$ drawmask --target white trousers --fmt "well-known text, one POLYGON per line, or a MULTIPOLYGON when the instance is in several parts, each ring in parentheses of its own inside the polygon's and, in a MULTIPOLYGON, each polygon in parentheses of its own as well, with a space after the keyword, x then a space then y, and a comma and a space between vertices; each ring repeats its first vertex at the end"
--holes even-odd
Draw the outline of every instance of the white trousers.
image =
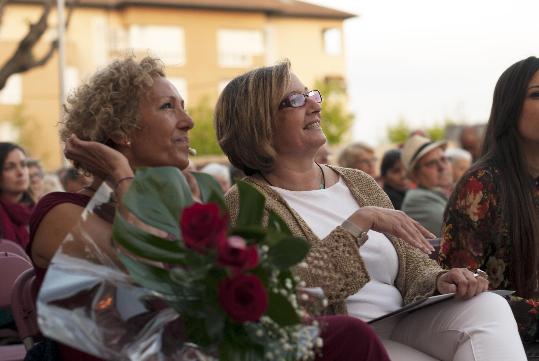
POLYGON ((392 361, 430 361, 434 360, 455 361, 526 361, 525 352, 517 330, 516 322, 507 301, 502 297, 494 293, 486 292, 465 301, 453 299, 415 311, 400 318, 396 317, 383 320, 372 325, 382 340, 392 361))

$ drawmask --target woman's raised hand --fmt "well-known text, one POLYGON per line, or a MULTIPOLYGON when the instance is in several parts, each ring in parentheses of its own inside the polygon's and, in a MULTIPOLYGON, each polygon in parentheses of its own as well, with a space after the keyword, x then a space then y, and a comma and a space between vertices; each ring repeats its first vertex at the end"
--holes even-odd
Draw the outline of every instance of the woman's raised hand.
POLYGON ((465 268, 452 268, 451 270, 439 276, 437 280, 437 289, 440 294, 455 293, 456 297, 464 299, 470 298, 488 290, 489 281, 479 274, 475 274, 467 269, 465 268))
POLYGON ((67 158, 76 162, 94 175, 102 179, 110 178, 111 180, 116 181, 126 177, 132 176, 133 172, 126 157, 121 153, 114 149, 104 144, 98 142, 81 140, 76 135, 72 134, 66 141, 65 146, 64 153, 67 158))
POLYGON ((380 207, 367 206, 360 209, 349 217, 348 221, 352 222, 361 229, 365 231, 371 229, 378 232, 390 234, 402 239, 409 244, 419 249, 428 254, 435 250, 427 239, 436 237, 418 222, 414 220, 401 211, 380 207))

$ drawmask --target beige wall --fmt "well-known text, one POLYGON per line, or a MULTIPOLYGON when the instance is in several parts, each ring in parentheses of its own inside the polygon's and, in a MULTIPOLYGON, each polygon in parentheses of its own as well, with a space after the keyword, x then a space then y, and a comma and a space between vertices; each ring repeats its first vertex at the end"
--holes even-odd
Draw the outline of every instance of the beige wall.
MULTIPOLYGON (((123 10, 112 10, 81 8, 75 10, 66 38, 66 62, 68 67, 77 69, 79 81, 83 79, 115 57, 128 53, 127 45, 127 30, 130 25, 173 25, 182 27, 185 35, 186 63, 180 66, 173 65, 167 66, 167 75, 187 80, 189 104, 194 105, 203 97, 208 96, 214 101, 217 96, 219 82, 230 79, 250 68, 221 68, 218 63, 217 33, 219 29, 244 29, 262 31, 265 39, 265 53, 254 57, 251 67, 273 64, 279 59, 287 58, 291 60, 293 69, 307 86, 313 86, 315 80, 322 79, 326 76, 345 76, 345 66, 344 53, 338 56, 331 56, 324 53, 322 35, 323 29, 333 27, 342 28, 342 21, 313 19, 267 17, 264 13, 249 13, 136 7, 123 10)), ((27 124, 24 131, 30 153, 37 158, 42 159, 48 170, 61 166, 61 151, 58 138, 59 102, 57 56, 54 56, 46 65, 23 74, 23 99, 21 107, 0 104, 0 121, 12 121, 14 112, 21 108, 27 124)), ((38 6, 8 5, 0 32, 0 62, 4 62, 11 53, 16 43, 26 33, 28 21, 35 21, 42 10, 38 6)), ((38 49, 38 53, 45 51, 49 43, 54 37, 54 31, 48 31, 38 49)), ((49 22, 53 26, 56 22, 54 12, 49 22)))

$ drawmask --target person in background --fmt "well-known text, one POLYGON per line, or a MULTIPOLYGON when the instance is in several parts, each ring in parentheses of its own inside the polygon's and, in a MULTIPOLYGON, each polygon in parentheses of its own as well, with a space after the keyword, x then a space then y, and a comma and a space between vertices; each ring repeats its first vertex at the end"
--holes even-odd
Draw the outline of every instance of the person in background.
POLYGON ((402 151, 402 161, 409 177, 417 186, 417 188, 408 190, 404 198, 401 210, 420 223, 431 232, 438 237, 440 236, 444 210, 447 203, 447 191, 445 188, 451 181, 451 175, 447 159, 444 153, 446 146, 446 141, 433 141, 428 138, 418 135, 414 135, 405 142, 402 151))
MULTIPOLYGON (((283 62, 274 66, 254 69, 231 80, 221 93, 215 109, 215 123, 218 141, 231 163, 240 168, 249 176, 243 179, 265 195, 265 220, 274 212, 281 217, 294 236, 307 239, 311 246, 304 265, 295 269, 295 275, 305 282, 307 288, 321 288, 328 301, 327 313, 348 313, 364 321, 372 320, 426 296, 455 292, 467 301, 451 300, 418 310, 394 321, 381 336, 393 361, 430 359, 425 353, 441 360, 494 361, 525 360, 514 318, 505 299, 486 291, 489 281, 464 268, 445 270, 426 255, 433 249, 425 238, 434 236, 401 211, 394 210, 388 198, 372 177, 359 170, 318 164, 314 161, 316 153, 326 140, 323 130, 322 97, 318 90, 309 90, 290 69, 290 62, 283 62), (413 357, 403 359, 405 352, 413 357), (497 321, 491 320, 494 313, 497 321)), ((232 223, 236 222, 239 211, 239 190, 235 185, 225 196, 232 223)))
POLYGON ((14 242, 25 248, 29 240, 28 227, 31 213, 34 206, 34 202, 31 197, 29 191, 30 180, 26 154, 23 148, 14 143, 4 142, 0 142, 0 238, 6 239, 14 242))
POLYGON ((329 157, 331 156, 331 152, 328 145, 324 144, 319 150, 316 155, 315 160, 318 164, 330 164, 329 157))
POLYGON ((221 187, 221 188, 225 194, 231 186, 230 172, 227 166, 217 163, 210 163, 202 167, 200 171, 209 174, 215 178, 221 187))
POLYGON ((342 150, 338 157, 337 162, 339 166, 347 168, 357 169, 362 171, 374 178, 376 178, 376 165, 377 159, 373 148, 361 142, 357 142, 348 145, 342 150))
POLYGON ((472 157, 471 153, 463 149, 459 148, 450 148, 446 150, 445 154, 451 164, 452 168, 452 174, 453 184, 456 185, 460 179, 464 174, 470 167, 472 163, 472 157))
POLYGON ((447 266, 482 268, 488 273, 491 288, 516 290, 516 295, 510 302, 519 326, 520 333, 529 357, 539 357, 539 238, 539 57, 529 57, 510 66, 500 77, 495 87, 491 111, 488 123, 481 157, 461 179, 448 204, 444 219, 440 257, 440 262, 447 266))
POLYGON ((46 173, 43 180, 44 186, 44 191, 43 195, 54 192, 64 192, 65 190, 62 185, 57 174, 55 173, 46 173))
POLYGON ((481 153, 482 141, 483 141, 476 127, 472 126, 464 126, 461 131, 459 138, 461 148, 469 152, 472 156, 472 162, 474 162, 480 157, 481 153))
POLYGON ((400 210, 401 208, 404 197, 409 187, 409 181, 406 175, 406 171, 401 160, 401 151, 398 149, 393 149, 385 152, 381 162, 380 172, 383 183, 383 189, 391 201, 395 209, 400 210))
POLYGON ((92 177, 86 174, 84 174, 74 167, 70 167, 66 168, 63 168, 58 171, 58 176, 62 185, 66 192, 75 193, 86 187, 90 186, 92 183, 92 177))
POLYGON ((29 159, 27 162, 27 166, 28 168, 30 181, 29 192, 34 202, 37 202, 44 194, 44 174, 42 166, 38 160, 29 159))

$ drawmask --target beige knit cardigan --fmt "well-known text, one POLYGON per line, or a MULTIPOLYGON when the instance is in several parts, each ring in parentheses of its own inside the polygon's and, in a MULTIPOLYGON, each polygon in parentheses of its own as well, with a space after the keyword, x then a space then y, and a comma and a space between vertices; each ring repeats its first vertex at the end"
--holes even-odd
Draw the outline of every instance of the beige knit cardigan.
MULTIPOLYGON (((357 248, 357 239, 339 225, 323 239, 319 239, 295 210, 290 207, 282 197, 264 182, 252 177, 242 179, 252 185, 266 196, 265 211, 265 219, 267 223, 268 211, 272 210, 284 220, 294 235, 305 238, 311 244, 311 248, 305 260, 307 267, 297 267, 292 271, 306 283, 306 287, 321 287, 329 302, 327 313, 346 314, 345 298, 359 291, 370 279, 369 275, 357 248)), ((398 255, 399 266, 395 286, 400 292, 406 304, 431 295, 436 291, 436 277, 445 271, 425 254, 396 237, 386 234, 392 243, 398 255)), ((360 207, 373 206, 393 208, 389 198, 372 178, 361 171, 353 169, 329 166, 342 177, 360 207)), ((236 221, 239 211, 239 195, 238 190, 235 185, 225 196, 232 223, 236 221)))

